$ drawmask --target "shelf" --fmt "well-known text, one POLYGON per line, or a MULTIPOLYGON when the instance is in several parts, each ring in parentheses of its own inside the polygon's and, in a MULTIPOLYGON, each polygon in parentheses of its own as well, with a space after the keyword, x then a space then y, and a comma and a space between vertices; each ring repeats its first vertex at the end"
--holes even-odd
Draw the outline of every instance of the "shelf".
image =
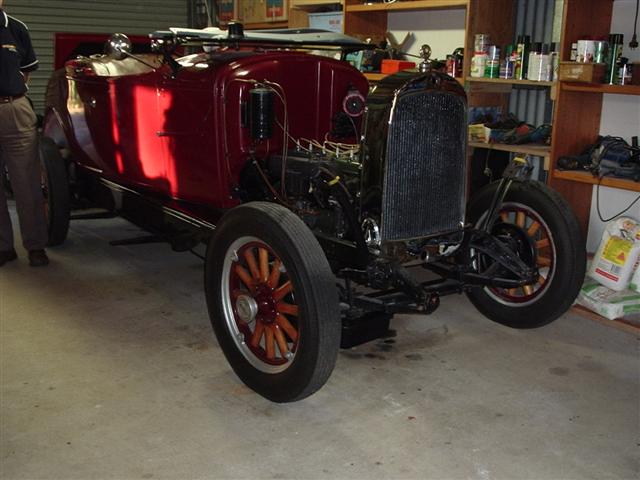
MULTIPOLYGON (((367 79, 370 82, 377 82, 381 80, 387 76, 392 74, 375 73, 367 72, 363 72, 363 74, 367 79)), ((460 77, 456 77, 455 80, 459 83, 464 86, 464 80, 460 77)))
POLYGON ((313 9, 319 7, 325 7, 329 5, 341 5, 342 2, 339 0, 295 0, 291 2, 291 8, 296 9, 304 9, 302 10, 313 9))
POLYGON ((276 21, 272 22, 248 23, 243 26, 246 30, 267 29, 280 29, 288 27, 288 21, 276 21))
POLYGON ((431 9, 442 9, 467 8, 468 0, 414 0, 412 1, 399 1, 392 3, 383 3, 351 5, 346 5, 346 12, 368 12, 385 11, 389 12, 394 11, 422 10, 431 9))
POLYGON ((467 146, 474 148, 480 148, 492 150, 510 152, 542 157, 546 159, 550 157, 550 146, 545 145, 531 144, 512 145, 508 144, 495 143, 473 142, 469 142, 467 146))
POLYGON ((552 173, 554 178, 595 185, 595 184, 599 184, 603 186, 622 189, 631 191, 640 192, 640 182, 620 178, 610 177, 604 177, 600 180, 598 177, 594 177, 591 173, 578 171, 556 170, 552 173))
POLYGON ((555 85, 555 82, 539 81, 526 80, 504 79, 497 78, 475 77, 467 77, 467 82, 478 83, 487 83, 504 85, 519 86, 551 87, 555 85))
POLYGON ((562 90, 567 91, 579 92, 596 93, 620 94, 625 95, 640 95, 640 85, 614 85, 590 83, 570 82, 561 82, 561 86, 562 90))
POLYGON ((372 82, 376 82, 381 80, 387 76, 388 76, 388 74, 378 73, 370 73, 366 72, 362 74, 367 78, 368 81, 372 82))

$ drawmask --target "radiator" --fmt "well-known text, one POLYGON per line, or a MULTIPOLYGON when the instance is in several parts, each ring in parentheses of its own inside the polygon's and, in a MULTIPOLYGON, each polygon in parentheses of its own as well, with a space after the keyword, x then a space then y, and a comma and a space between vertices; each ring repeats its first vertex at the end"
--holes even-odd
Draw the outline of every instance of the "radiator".
POLYGON ((392 111, 388 133, 385 171, 384 176, 381 235, 383 240, 407 240, 459 230, 464 219, 465 210, 466 156, 466 104, 463 97, 441 90, 413 90, 399 96, 392 111))

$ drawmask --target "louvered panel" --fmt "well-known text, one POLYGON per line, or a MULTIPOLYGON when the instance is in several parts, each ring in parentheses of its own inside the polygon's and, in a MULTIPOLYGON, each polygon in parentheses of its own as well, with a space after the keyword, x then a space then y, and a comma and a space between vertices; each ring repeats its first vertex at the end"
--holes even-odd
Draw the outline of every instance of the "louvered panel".
POLYGON ((150 31, 166 29, 172 26, 188 26, 187 20, 188 0, 138 0, 132 1, 110 0, 4 0, 4 8, 8 14, 19 19, 28 25, 40 65, 39 69, 32 75, 29 94, 38 113, 43 113, 45 91, 48 80, 53 70, 54 56, 54 32, 83 33, 107 33, 121 32, 133 35, 147 35, 150 31))

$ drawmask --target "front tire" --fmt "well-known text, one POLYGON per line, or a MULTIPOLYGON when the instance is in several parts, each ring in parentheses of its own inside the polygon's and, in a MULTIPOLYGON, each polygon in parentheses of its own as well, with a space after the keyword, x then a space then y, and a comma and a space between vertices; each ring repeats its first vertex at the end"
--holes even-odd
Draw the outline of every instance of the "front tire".
POLYGON ((340 343, 341 328, 335 280, 323 251, 308 227, 294 214, 282 206, 261 202, 253 202, 235 208, 224 216, 208 245, 205 272, 205 286, 208 309, 214 331, 224 354, 235 372, 246 385, 264 397, 275 402, 289 402, 303 399, 318 390, 328 379, 334 367, 340 343))
POLYGON ((68 176, 65 162, 60 153, 58 146, 49 137, 40 137, 39 148, 41 164, 41 175, 42 191, 44 196, 48 233, 48 246, 56 246, 62 244, 66 239, 68 233, 70 217, 70 200, 68 176))
MULTIPOLYGON (((552 322, 568 310, 577 296, 585 275, 586 261, 585 243, 576 218, 569 205, 560 195, 543 184, 535 181, 523 182, 513 182, 499 211, 498 217, 491 232, 503 239, 517 251, 520 258, 531 266, 537 266, 540 274, 535 284, 513 289, 493 287, 475 288, 466 294, 479 311, 492 320, 513 328, 536 328, 552 322)), ((496 182, 480 190, 469 204, 468 221, 478 228, 486 215, 497 186, 496 182)), ((485 258, 477 257, 472 260, 476 269, 490 266, 485 258)))

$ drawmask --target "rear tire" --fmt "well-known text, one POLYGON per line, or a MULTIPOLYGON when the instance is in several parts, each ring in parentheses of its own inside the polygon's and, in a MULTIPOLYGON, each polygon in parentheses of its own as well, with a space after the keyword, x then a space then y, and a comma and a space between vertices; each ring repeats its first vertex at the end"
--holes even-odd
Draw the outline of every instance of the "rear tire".
MULTIPOLYGON (((476 288, 468 292, 468 297, 477 309, 491 320, 510 327, 523 329, 540 327, 555 320, 569 309, 576 297, 584 279, 586 264, 585 244, 576 218, 568 203, 557 193, 539 182, 513 182, 500 209, 500 215, 493 226, 492 233, 501 236, 517 249, 520 258, 530 265, 537 265, 540 275, 536 284, 514 289, 491 287, 476 288)), ((469 222, 478 227, 486 214, 497 186, 495 182, 480 190, 470 202, 467 215, 469 222)), ((476 268, 488 265, 487 260, 481 257, 472 259, 476 268)))
POLYGON ((48 235, 48 246, 56 246, 62 244, 66 239, 68 233, 70 216, 70 198, 69 185, 66 164, 60 153, 58 146, 49 137, 40 137, 39 146, 42 174, 42 189, 45 201, 48 235))
POLYGON ((335 280, 323 251, 308 227, 294 214, 282 206, 261 202, 253 202, 235 208, 224 216, 210 241, 206 254, 205 285, 207 304, 213 328, 219 343, 232 368, 245 384, 264 397, 275 402, 290 402, 302 399, 317 391, 328 379, 334 367, 340 342, 341 328, 335 280))

